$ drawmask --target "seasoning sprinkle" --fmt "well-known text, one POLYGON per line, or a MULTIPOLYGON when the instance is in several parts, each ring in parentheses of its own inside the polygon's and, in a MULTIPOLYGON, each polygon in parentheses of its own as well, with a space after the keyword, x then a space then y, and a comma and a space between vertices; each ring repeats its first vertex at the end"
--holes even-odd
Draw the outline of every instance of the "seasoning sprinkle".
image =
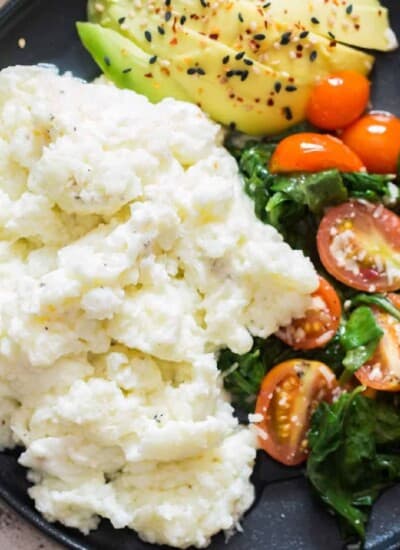
POLYGON ((145 39, 149 42, 153 41, 152 40, 152 36, 150 31, 146 30, 144 33, 145 39))
POLYGON ((313 50, 310 54, 309 58, 311 62, 313 62, 317 59, 318 53, 316 50, 313 50))
POLYGON ((319 24, 321 22, 314 16, 312 17, 311 18, 311 23, 315 24, 319 24))
POLYGON ((289 121, 293 119, 293 114, 291 108, 288 106, 287 106, 283 108, 283 112, 286 119, 287 120, 289 121))
POLYGON ((104 56, 104 63, 108 66, 112 65, 111 64, 110 58, 106 56, 104 56))
POLYGON ((171 19, 172 15, 171 11, 166 11, 164 18, 167 23, 170 19, 171 19))
POLYGON ((230 57, 231 56, 227 55, 222 58, 222 62, 223 64, 227 64, 229 61, 230 57))
POLYGON ((346 7, 346 12, 348 15, 352 14, 353 10, 353 6, 354 5, 350 4, 346 7))
POLYGON ((121 17, 118 19, 118 23, 121 25, 125 22, 126 18, 127 17, 121 17))
POLYGON ((239 21, 243 23, 244 21, 244 20, 242 15, 239 11, 238 16, 239 21))
POLYGON ((240 52, 235 55, 235 59, 238 60, 240 60, 245 56, 245 52, 243 51, 241 52, 240 52))
POLYGON ((281 45, 285 45, 289 44, 291 37, 292 34, 291 31, 290 31, 283 33, 281 36, 280 43, 281 45))
POLYGON ((276 82, 274 85, 274 89, 276 93, 279 93, 280 92, 282 88, 282 84, 280 82, 276 82))
POLYGON ((184 15, 182 15, 180 19, 180 24, 183 25, 185 24, 186 20, 186 16, 184 15))
POLYGON ((132 70, 132 68, 126 68, 121 72, 124 74, 130 73, 132 70))
POLYGON ((246 65, 250 66, 254 64, 254 62, 250 59, 244 59, 243 61, 246 65))
POLYGON ((257 41, 261 41, 265 39, 266 38, 265 34, 255 34, 253 37, 253 39, 257 41))
POLYGON ((299 35, 300 39, 304 39, 308 37, 309 33, 309 31, 302 31, 299 35))
POLYGON ((158 32, 160 35, 164 35, 165 33, 165 29, 163 27, 159 26, 157 28, 158 32))
POLYGON ((290 85, 286 86, 285 90, 288 92, 293 92, 297 91, 297 87, 293 85, 290 85))
POLYGON ((154 64, 157 60, 157 55, 152 55, 154 56, 150 57, 149 62, 149 64, 154 64))

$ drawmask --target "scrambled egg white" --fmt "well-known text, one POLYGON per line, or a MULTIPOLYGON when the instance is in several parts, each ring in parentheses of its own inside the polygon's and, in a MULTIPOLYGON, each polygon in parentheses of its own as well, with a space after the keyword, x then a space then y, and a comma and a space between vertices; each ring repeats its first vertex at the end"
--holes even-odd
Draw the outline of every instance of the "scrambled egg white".
POLYGON ((117 529, 126 526, 136 529, 144 540, 181 547, 206 545, 216 531, 233 528, 254 498, 249 478, 256 453, 253 432, 239 427, 218 378, 216 352, 226 345, 239 354, 250 350, 253 335, 266 336, 303 312, 318 281, 312 267, 300 252, 291 251, 275 230, 258 222, 244 193, 235 162, 223 148, 221 130, 195 106, 169 99, 153 106, 144 97, 106 85, 88 83, 40 67, 14 67, 0 73, 0 447, 25 446, 20 462, 30 470, 31 496, 45 517, 88 532, 96 527, 100 517, 108 518, 117 529))

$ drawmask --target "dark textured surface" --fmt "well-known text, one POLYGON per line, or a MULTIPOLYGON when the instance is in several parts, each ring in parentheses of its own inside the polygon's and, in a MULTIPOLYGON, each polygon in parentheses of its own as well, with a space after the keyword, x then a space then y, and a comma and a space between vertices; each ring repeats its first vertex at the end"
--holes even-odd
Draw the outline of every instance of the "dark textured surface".
MULTIPOLYGON (((223 536, 216 536, 210 550, 221 550, 227 547, 231 550, 338 550, 343 546, 334 520, 312 496, 306 481, 301 475, 301 471, 284 468, 262 456, 258 460, 254 478, 258 495, 256 503, 243 520, 244 533, 233 537, 226 546, 223 536)), ((79 76, 90 79, 97 75, 96 68, 76 38, 74 21, 85 18, 85 0, 69 0, 62 2, 54 0, 11 0, 0 14, 0 68, 14 64, 55 63, 63 70, 70 70, 79 76), (23 37, 26 41, 26 48, 18 48, 18 39, 23 37)), ((98 530, 85 537, 77 531, 65 528, 57 524, 48 524, 35 510, 26 492, 28 486, 25 470, 17 464, 17 452, 0 454, 0 495, 31 522, 70 548, 82 550, 148 550, 155 548, 141 542, 131 530, 114 530, 108 522, 103 522, 98 530)), ((400 485, 384 494, 375 508, 370 524, 366 550, 392 550, 400 548, 400 485)), ((389 110, 400 115, 400 53, 396 52, 379 56, 374 76, 373 106, 377 109, 389 110)), ((392 26, 400 33, 400 0, 383 2, 392 9, 392 26)))

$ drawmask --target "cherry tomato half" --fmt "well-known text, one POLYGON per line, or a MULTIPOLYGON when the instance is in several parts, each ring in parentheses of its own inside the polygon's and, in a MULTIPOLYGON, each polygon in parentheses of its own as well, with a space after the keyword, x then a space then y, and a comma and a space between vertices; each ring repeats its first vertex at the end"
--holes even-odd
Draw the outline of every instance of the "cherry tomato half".
POLYGON ((350 201, 339 206, 331 208, 322 220, 317 233, 317 245, 320 258, 323 265, 328 272, 339 281, 353 288, 368 292, 381 292, 392 291, 400 289, 400 218, 395 214, 381 205, 376 205, 362 201, 350 201))
POLYGON ((286 465, 297 465, 306 460, 308 454, 307 441, 307 434, 311 417, 320 402, 325 401, 330 402, 335 391, 338 387, 334 373, 323 363, 301 359, 295 359, 278 364, 267 374, 262 383, 256 406, 256 414, 262 415, 263 419, 257 425, 260 431, 259 441, 260 445, 271 457, 286 465))
POLYGON ((370 173, 396 173, 398 160, 400 155, 400 119, 389 113, 381 112, 371 112, 346 129, 342 135, 342 139, 362 160, 370 173))
POLYGON ((334 288, 324 278, 320 277, 320 284, 318 289, 312 295, 312 303, 310 308, 306 312, 304 317, 295 320, 287 327, 283 327, 275 334, 287 344, 297 350, 308 350, 325 346, 334 336, 339 327, 342 309, 340 300, 334 288))
POLYGON ((339 139, 329 135, 324 135, 313 133, 298 133, 290 136, 284 139, 280 142, 270 160, 270 171, 274 173, 287 172, 313 172, 336 168, 341 171, 347 172, 362 171, 364 168, 362 161, 339 139))
MULTIPOLYGON (((400 391, 400 322, 388 313, 381 311, 377 308, 374 308, 374 314, 379 325, 384 331, 384 335, 380 341, 373 357, 354 374, 361 384, 369 388, 383 391, 396 392, 400 391)), ((390 294, 389 297, 394 304, 400 308, 400 295, 390 294)))
POLYGON ((354 71, 342 71, 331 75, 321 80, 317 83, 312 91, 307 109, 306 115, 308 120, 317 127, 327 130, 336 130, 344 128, 358 119, 366 109, 369 101, 370 93, 370 83, 366 77, 354 71))

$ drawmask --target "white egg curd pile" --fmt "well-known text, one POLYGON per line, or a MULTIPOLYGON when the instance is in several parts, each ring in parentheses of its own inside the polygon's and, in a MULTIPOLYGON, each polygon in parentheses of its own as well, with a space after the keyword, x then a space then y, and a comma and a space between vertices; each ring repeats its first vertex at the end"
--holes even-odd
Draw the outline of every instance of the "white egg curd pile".
POLYGON ((103 84, 88 84, 44 67, 14 67, 0 71, 0 448, 24 447, 19 462, 29 469, 30 495, 46 518, 87 532, 107 517, 115 528, 130 526, 145 540, 180 547, 205 547, 214 533, 234 528, 254 499, 250 480, 256 449, 255 428, 240 427, 222 385, 216 362, 219 349, 227 347, 240 355, 251 349, 253 336, 266 337, 305 312, 319 283, 313 267, 301 252, 290 249, 275 229, 256 219, 250 199, 245 194, 236 162, 223 147, 223 131, 195 106, 169 98, 153 106, 144 96, 103 84))

